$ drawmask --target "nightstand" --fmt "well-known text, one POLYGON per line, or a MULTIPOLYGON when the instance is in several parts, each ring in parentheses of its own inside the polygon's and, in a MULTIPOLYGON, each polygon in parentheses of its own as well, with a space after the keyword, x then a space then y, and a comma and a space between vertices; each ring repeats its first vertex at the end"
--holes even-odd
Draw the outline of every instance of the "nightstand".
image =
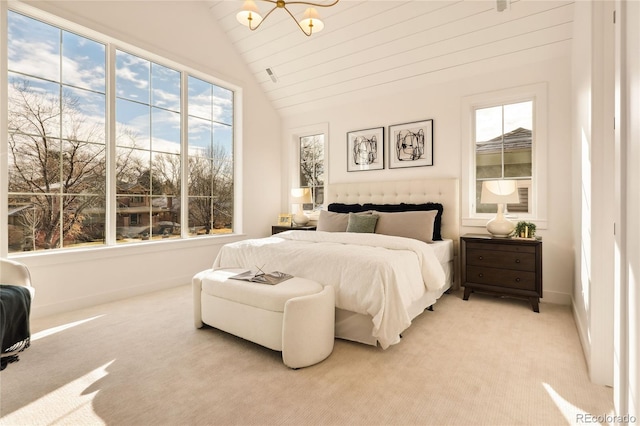
POLYGON ((311 226, 295 226, 297 225, 289 226, 281 226, 276 225, 272 226, 272 235, 282 232, 290 230, 299 230, 310 231, 314 231, 316 230, 316 226, 315 225, 311 226))
POLYGON ((465 287, 463 299, 468 300, 470 294, 475 291, 484 292, 506 296, 526 298, 530 301, 534 312, 539 312, 539 299, 543 296, 542 279, 542 240, 500 238, 494 238, 488 235, 468 234, 461 237, 462 286, 465 287))

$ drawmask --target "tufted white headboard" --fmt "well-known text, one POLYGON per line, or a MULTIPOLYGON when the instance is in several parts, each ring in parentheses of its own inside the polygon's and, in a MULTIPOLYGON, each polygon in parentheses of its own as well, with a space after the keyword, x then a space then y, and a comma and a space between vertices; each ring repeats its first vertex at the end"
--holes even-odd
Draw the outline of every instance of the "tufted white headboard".
POLYGON ((454 178, 443 178, 441 179, 426 179, 422 180, 367 182, 353 183, 338 183, 330 184, 325 187, 325 206, 331 203, 360 204, 368 203, 387 204, 409 203, 413 204, 431 202, 443 204, 443 211, 441 231, 443 238, 452 239, 457 248, 460 232, 459 193, 459 180, 454 178))

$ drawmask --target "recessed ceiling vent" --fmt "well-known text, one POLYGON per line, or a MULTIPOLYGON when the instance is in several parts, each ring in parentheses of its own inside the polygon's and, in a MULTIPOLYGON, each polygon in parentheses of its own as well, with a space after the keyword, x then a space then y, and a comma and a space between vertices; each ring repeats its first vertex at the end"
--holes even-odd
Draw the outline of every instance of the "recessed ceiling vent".
POLYGON ((271 68, 266 68, 266 71, 269 76, 274 83, 277 83, 278 79, 277 77, 271 68))
POLYGON ((510 9, 510 6, 511 0, 496 0, 496 10, 499 12, 510 9))

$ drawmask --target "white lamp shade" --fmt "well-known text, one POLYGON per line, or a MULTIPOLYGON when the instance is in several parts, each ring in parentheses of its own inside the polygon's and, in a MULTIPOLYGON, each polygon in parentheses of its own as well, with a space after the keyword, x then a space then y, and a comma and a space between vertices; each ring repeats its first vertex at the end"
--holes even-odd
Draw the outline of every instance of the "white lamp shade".
POLYGON ((241 11, 237 13, 236 18, 241 24, 251 28, 257 27, 263 19, 259 12, 259 10, 257 6, 253 0, 246 0, 241 11))
POLYGON ((310 188, 295 188, 291 190, 292 199, 291 202, 293 204, 304 204, 311 203, 312 201, 310 188))
POLYGON ((515 180, 494 180, 492 181, 484 181, 482 187, 481 198, 480 202, 483 204, 514 204, 519 203, 519 197, 517 183, 515 180))
POLYGON ((519 203, 519 196, 516 180, 494 180, 492 181, 484 181, 482 186, 481 199, 481 204, 498 204, 496 216, 487 223, 486 228, 494 237, 508 237, 513 231, 515 224, 506 218, 503 213, 505 204, 511 203, 512 204, 519 203))
POLYGON ((322 31, 324 27, 324 23, 319 19, 319 15, 317 11, 313 8, 307 8, 304 14, 304 17, 299 23, 305 33, 309 34, 316 33, 322 31))

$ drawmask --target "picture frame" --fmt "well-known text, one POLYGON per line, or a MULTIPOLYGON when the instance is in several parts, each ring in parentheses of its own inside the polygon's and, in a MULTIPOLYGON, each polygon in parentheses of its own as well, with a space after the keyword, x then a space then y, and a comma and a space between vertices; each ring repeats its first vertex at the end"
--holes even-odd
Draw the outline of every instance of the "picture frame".
POLYGON ((433 149, 433 119, 425 120, 393 125, 389 125, 389 168, 402 168, 428 166, 434 166, 433 149))
POLYGON ((347 132, 347 172, 358 171, 380 170, 384 168, 385 163, 384 148, 385 144, 384 139, 385 134, 384 127, 373 128, 347 132))
POLYGON ((293 214, 289 213, 283 213, 278 215, 278 226, 286 226, 291 227, 292 225, 292 220, 293 214))

